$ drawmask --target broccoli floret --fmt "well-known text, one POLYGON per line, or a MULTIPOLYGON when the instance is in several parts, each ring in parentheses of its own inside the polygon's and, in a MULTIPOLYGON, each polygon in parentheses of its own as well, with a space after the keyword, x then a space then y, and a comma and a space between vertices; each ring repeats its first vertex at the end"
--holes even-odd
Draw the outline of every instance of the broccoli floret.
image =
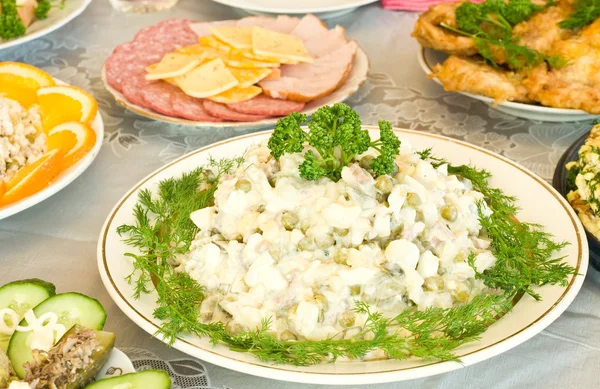
POLYGON ((36 7, 35 14, 36 18, 41 20, 46 19, 51 8, 51 5, 50 0, 38 0, 37 9, 36 7))

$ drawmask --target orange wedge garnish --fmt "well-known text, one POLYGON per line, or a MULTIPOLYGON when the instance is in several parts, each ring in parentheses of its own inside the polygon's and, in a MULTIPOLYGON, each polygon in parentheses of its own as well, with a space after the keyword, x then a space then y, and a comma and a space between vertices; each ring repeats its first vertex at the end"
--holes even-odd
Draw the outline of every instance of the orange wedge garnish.
POLYGON ((0 199, 0 206, 6 205, 23 199, 45 188, 59 172, 61 163, 62 155, 59 150, 55 149, 48 152, 35 162, 19 170, 16 175, 11 178, 6 184, 6 191, 0 199))
POLYGON ((62 169, 65 169, 74 164, 86 155, 94 146, 96 142, 96 133, 89 125, 77 122, 68 122, 57 125, 48 132, 48 150, 58 149, 63 154, 62 169))
POLYGON ((97 114, 98 108, 96 100, 89 94, 80 88, 62 85, 40 88, 37 92, 38 100, 41 110, 41 114, 43 126, 46 131, 55 127, 56 125, 73 121, 91 124, 97 114))
POLYGON ((0 95, 17 101, 26 109, 37 102, 37 90, 42 87, 46 87, 55 85, 53 78, 48 74, 39 69, 32 66, 21 63, 13 62, 0 62, 0 95))

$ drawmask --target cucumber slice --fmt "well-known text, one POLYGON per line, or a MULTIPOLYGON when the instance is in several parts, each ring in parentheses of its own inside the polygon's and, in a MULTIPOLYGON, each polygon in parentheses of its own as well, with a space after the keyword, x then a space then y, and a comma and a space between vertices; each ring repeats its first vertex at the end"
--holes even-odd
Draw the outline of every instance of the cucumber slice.
POLYGON ((104 379, 95 382, 85 388, 86 389, 169 389, 171 386, 171 380, 169 376, 166 372, 158 370, 147 370, 141 372, 126 374, 121 376, 104 379))
MULTIPOLYGON (((58 323, 62 324, 67 328, 71 328, 74 324, 79 324, 90 329, 99 330, 103 328, 106 318, 106 312, 100 303, 96 300, 82 294, 72 292, 59 294, 49 298, 41 303, 33 309, 36 317, 40 317, 43 313, 54 312, 58 317, 58 323)), ((11 338, 7 353, 15 371, 20 378, 23 378, 25 372, 23 368, 23 364, 30 361, 32 357, 31 349, 29 345, 31 342, 29 338, 32 332, 22 332, 16 331, 11 338)), ((20 324, 25 327, 26 323, 24 319, 20 324)))
MULTIPOLYGON (((38 279, 28 279, 12 282, 0 287, 0 309, 9 308, 15 311, 21 320, 26 311, 36 306, 43 301, 54 295, 55 295, 55 285, 38 279)), ((11 335, 0 334, 0 349, 6 352, 10 339, 11 335)), ((5 318, 0 318, 1 321, 5 318)))

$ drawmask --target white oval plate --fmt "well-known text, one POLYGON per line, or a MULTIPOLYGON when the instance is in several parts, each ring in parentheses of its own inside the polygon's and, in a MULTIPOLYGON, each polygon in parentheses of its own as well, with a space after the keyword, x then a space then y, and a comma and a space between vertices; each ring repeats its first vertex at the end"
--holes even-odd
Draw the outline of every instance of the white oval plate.
MULTIPOLYGON (((59 174, 49 186, 34 194, 19 201, 0 208, 0 220, 4 219, 33 206, 48 198, 64 188, 84 172, 92 163, 99 152, 103 142, 104 134, 104 127, 102 118, 99 111, 91 126, 96 131, 96 143, 91 151, 75 164, 59 174)), ((67 84, 59 80, 55 79, 56 84, 61 85, 67 84)))
MULTIPOLYGON (((505 102, 498 104, 494 104, 494 99, 485 96, 477 95, 465 92, 457 92, 459 93, 484 102, 493 108, 499 111, 513 116, 531 120, 554 122, 568 122, 594 119, 600 116, 588 113, 582 110, 548 107, 540 105, 512 102, 505 102)), ((432 74, 432 69, 436 64, 440 64, 444 62, 449 54, 422 47, 418 51, 418 60, 424 72, 428 75, 432 74)), ((437 83, 442 85, 438 79, 432 78, 437 83)))
MULTIPOLYGON (((123 94, 110 86, 107 81, 105 69, 103 66, 102 73, 102 80, 106 89, 113 95, 117 102, 126 108, 138 114, 152 119, 175 124, 194 126, 207 129, 234 128, 241 130, 254 129, 259 129, 274 126, 279 118, 275 117, 260 121, 250 122, 208 122, 194 121, 163 115, 146 108, 130 103, 123 94)), ((343 85, 329 95, 315 100, 306 104, 304 108, 301 112, 309 116, 319 108, 326 105, 342 102, 348 98, 358 90, 366 80, 369 69, 369 60, 365 52, 359 47, 356 53, 351 71, 348 77, 343 85)))
POLYGON ((47 19, 43 20, 36 20, 28 27, 25 35, 21 37, 5 41, 0 40, 0 50, 28 42, 32 40, 50 33, 68 23, 79 15, 85 10, 92 0, 66 0, 63 9, 55 8, 51 10, 47 19))
MULTIPOLYGON (((190 355, 220 366, 244 373, 280 380, 316 384, 340 385, 345 384, 371 384, 412 379, 451 371, 489 358, 511 349, 535 335, 555 320, 571 303, 582 285, 588 266, 588 248, 584 230, 569 204, 550 185, 530 171, 503 157, 473 145, 438 135, 407 130, 396 130, 399 137, 420 150, 432 147, 436 156, 446 158, 454 164, 472 164, 492 172, 491 184, 519 198, 517 205, 523 210, 517 215, 520 220, 541 224, 559 240, 572 243, 556 256, 565 256, 565 261, 576 268, 580 275, 570 278, 568 287, 548 286, 533 289, 544 298, 539 303, 526 294, 515 306, 513 311, 491 326, 479 341, 465 345, 455 351, 464 363, 426 361, 415 359, 404 361, 389 360, 340 362, 304 367, 264 363, 250 355, 232 351, 223 345, 211 346, 207 339, 183 335, 175 342, 174 347, 190 355)), ((133 270, 132 261, 123 254, 134 251, 124 243, 115 230, 122 224, 134 224, 133 208, 137 201, 139 191, 144 188, 155 189, 159 181, 180 175, 206 163, 210 155, 216 159, 241 155, 248 147, 268 137, 271 132, 267 131, 226 140, 189 153, 144 178, 120 200, 107 218, 99 238, 98 251, 98 264, 102 280, 111 297, 125 314, 151 335, 157 331, 160 321, 152 317, 156 305, 156 294, 143 295, 139 300, 133 300, 134 289, 125 279, 133 270)))
POLYGON ((361 6, 375 2, 378 0, 315 0, 293 1, 269 0, 212 0, 215 2, 232 7, 242 9, 247 12, 254 13, 277 14, 304 14, 311 13, 316 14, 320 19, 327 18, 336 17, 352 11, 361 6))

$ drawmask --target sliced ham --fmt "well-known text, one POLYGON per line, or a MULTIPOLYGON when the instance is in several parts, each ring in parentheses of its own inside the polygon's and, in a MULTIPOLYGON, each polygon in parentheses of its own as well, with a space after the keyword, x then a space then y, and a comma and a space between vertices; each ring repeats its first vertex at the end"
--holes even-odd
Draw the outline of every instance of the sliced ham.
POLYGON ((255 115, 243 114, 232 110, 226 106, 226 105, 208 100, 204 100, 203 103, 204 107, 209 114, 216 117, 226 120, 231 121, 250 122, 262 120, 267 118, 267 116, 255 115))
POLYGON ((310 55, 314 58, 319 58, 332 52, 343 46, 347 41, 344 28, 337 25, 334 29, 328 30, 319 33, 304 41, 304 44, 310 55))
POLYGON ((236 112, 254 115, 279 116, 284 116, 294 112, 300 112, 304 107, 304 103, 285 100, 275 99, 262 94, 247 101, 233 104, 228 104, 227 107, 236 112))
POLYGON ((210 115, 204 107, 202 99, 195 98, 187 95, 181 91, 177 91, 171 94, 171 104, 176 115, 182 118, 190 120, 199 121, 219 122, 223 120, 221 119, 210 115))
POLYGON ((326 25, 318 18, 311 14, 306 14, 300 21, 297 25, 291 32, 291 34, 296 36, 305 41, 318 34, 326 32, 328 29, 326 25))
POLYGON ((287 34, 291 33, 301 20, 297 18, 285 15, 281 15, 276 18, 267 17, 263 16, 258 16, 248 17, 241 19, 237 22, 237 26, 242 27, 248 27, 257 26, 272 30, 278 32, 287 34))
POLYGON ((258 84, 263 88, 264 93, 271 97, 301 102, 308 102, 331 93, 343 84, 351 69, 355 54, 357 49, 357 45, 355 41, 350 41, 331 53, 318 58, 311 64, 286 65, 281 67, 281 76, 280 80, 262 81, 258 84))

